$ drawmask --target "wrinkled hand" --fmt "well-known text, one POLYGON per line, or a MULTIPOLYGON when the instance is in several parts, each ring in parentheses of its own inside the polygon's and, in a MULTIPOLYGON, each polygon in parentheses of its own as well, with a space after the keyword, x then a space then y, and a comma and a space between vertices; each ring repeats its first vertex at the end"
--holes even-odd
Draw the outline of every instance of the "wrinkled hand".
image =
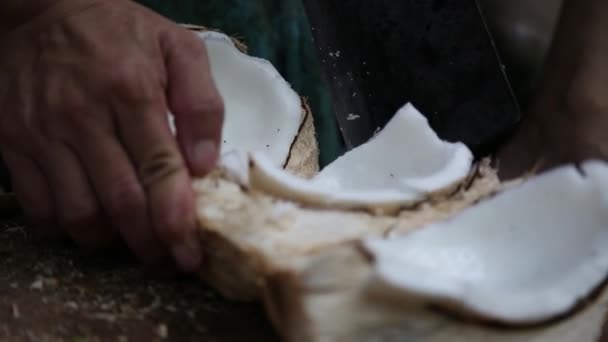
POLYGON ((212 79, 204 46, 195 35, 129 0, 96 1, 92 0, 66 0, 58 2, 41 15, 0 37, 0 147, 12 176, 15 191, 26 213, 39 228, 62 230, 84 247, 99 247, 121 237, 139 258, 151 265, 165 263, 172 255, 183 270, 194 270, 200 261, 200 248, 196 242, 196 223, 190 175, 204 175, 217 160, 223 115, 223 104, 212 79), (167 123, 168 110, 175 115, 178 137, 174 138, 167 123))

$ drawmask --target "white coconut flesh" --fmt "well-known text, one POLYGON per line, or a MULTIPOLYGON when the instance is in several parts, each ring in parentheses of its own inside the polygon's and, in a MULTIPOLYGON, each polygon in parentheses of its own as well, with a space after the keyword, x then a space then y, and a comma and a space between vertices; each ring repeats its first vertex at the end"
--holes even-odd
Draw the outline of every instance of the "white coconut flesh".
POLYGON ((288 158, 291 146, 297 135, 303 118, 303 112, 301 99, 270 62, 245 54, 238 49, 229 36, 214 31, 206 31, 197 33, 205 45, 209 56, 211 72, 219 92, 223 99, 225 108, 225 117, 222 135, 221 155, 235 150, 264 152, 274 165, 283 166, 288 158))
POLYGON ((355 208, 376 209, 390 212, 424 200, 431 194, 448 188, 464 180, 470 171, 473 158, 471 151, 462 143, 451 143, 441 140, 430 127, 426 118, 409 103, 399 110, 383 130, 368 142, 350 151, 330 164, 317 175, 309 180, 298 178, 275 166, 265 153, 254 153, 250 155, 250 164, 236 158, 228 164, 228 168, 242 182, 246 182, 251 187, 278 197, 304 204, 345 208, 355 208))
POLYGON ((431 225, 403 236, 387 240, 373 239, 363 243, 375 260, 375 279, 370 289, 382 289, 379 294, 390 295, 392 299, 420 299, 441 304, 464 313, 512 324, 540 323, 567 313, 602 283, 608 272, 608 163, 592 161, 582 165, 583 175, 573 166, 563 167, 531 179, 519 187, 506 191, 467 210, 449 220, 431 225))

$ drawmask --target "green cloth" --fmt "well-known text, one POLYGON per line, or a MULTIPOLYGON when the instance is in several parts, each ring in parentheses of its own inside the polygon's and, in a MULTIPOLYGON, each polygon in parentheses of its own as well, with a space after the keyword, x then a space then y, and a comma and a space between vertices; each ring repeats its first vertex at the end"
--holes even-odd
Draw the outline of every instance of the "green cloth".
POLYGON ((147 6, 179 23, 195 24, 217 29, 242 40, 247 46, 250 54, 269 60, 276 66, 279 71, 300 95, 309 98, 314 116, 318 139, 321 151, 320 162, 322 166, 334 160, 342 150, 335 117, 331 114, 329 92, 322 80, 322 73, 314 51, 308 24, 302 4, 300 0, 156 0, 138 0, 142 4, 147 6))

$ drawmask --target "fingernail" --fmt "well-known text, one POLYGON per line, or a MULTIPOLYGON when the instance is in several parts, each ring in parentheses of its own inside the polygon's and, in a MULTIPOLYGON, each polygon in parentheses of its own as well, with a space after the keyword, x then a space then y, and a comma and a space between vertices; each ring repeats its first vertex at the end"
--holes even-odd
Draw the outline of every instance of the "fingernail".
POLYGON ((178 265, 184 272, 194 272, 198 270, 202 261, 202 254, 200 246, 198 240, 193 238, 194 239, 187 239, 173 246, 172 251, 178 265))
POLYGON ((218 152, 216 143, 210 140, 205 140, 199 142, 195 144, 191 152, 190 160, 194 169, 195 173, 205 173, 212 169, 217 160, 218 156, 218 152))

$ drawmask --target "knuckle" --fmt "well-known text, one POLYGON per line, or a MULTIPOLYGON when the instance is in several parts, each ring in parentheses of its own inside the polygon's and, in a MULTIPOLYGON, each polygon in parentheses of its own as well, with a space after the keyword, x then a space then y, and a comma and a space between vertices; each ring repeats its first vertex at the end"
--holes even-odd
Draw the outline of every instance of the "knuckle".
POLYGON ((130 66, 125 63, 120 63, 115 65, 112 69, 108 71, 106 75, 109 85, 119 88, 123 86, 127 83, 133 78, 134 78, 135 74, 130 66))
POLYGON ((128 101, 137 103, 144 102, 149 102, 154 99, 150 90, 150 85, 145 76, 137 67, 126 67, 122 66, 109 73, 107 82, 110 93, 114 96, 120 96, 120 98, 128 101))
POLYGON ((145 196, 142 189, 136 181, 127 180, 117 182, 108 189, 108 194, 107 205, 109 213, 108 214, 115 219, 119 219, 133 215, 144 209, 145 205, 145 196))
POLYGON ((138 173, 142 186, 147 189, 168 179, 182 171, 184 168, 183 162, 179 155, 169 148, 162 147, 151 151, 148 156, 141 161, 138 166, 138 173))
POLYGON ((192 32, 185 30, 180 29, 180 30, 176 32, 180 33, 176 37, 178 45, 181 51, 191 57, 197 58, 198 59, 203 58, 207 58, 208 54, 207 51, 206 46, 197 35, 192 32))
POLYGON ((47 136, 52 138, 73 136, 86 125, 90 125, 90 118, 86 118, 87 106, 85 101, 76 96, 69 96, 63 103, 60 110, 56 110, 54 115, 50 115, 44 116, 43 123, 44 132, 47 136))
POLYGON ((58 215, 58 223, 68 234, 74 241, 82 247, 94 249, 103 247, 109 244, 115 235, 110 230, 106 229, 101 221, 101 213, 99 208, 94 202, 88 201, 72 202, 69 206, 62 207, 58 215))

